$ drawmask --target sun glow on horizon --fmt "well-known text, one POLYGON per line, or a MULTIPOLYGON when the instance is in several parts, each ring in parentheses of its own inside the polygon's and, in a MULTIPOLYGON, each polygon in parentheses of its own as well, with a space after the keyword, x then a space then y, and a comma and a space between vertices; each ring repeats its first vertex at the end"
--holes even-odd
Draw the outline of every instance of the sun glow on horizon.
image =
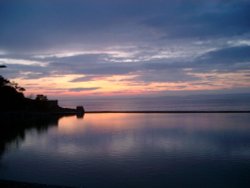
POLYGON ((146 1, 143 5, 135 0, 126 2, 78 1, 70 3, 70 9, 67 1, 50 2, 46 0, 41 5, 29 0, 20 7, 19 3, 5 0, 0 3, 0 7, 4 9, 1 13, 0 48, 0 64, 8 67, 0 70, 0 74, 6 78, 17 83, 26 89, 25 96, 43 94, 48 96, 66 98, 82 96, 90 97, 135 96, 162 96, 175 94, 186 95, 193 93, 203 94, 210 93, 250 93, 250 36, 248 20, 249 16, 249 2, 235 0, 225 3, 223 1, 182 3, 178 1, 146 1))
POLYGON ((236 73, 196 73, 192 75, 202 78, 203 81, 195 81, 173 82, 153 82, 149 83, 141 82, 136 80, 137 75, 124 75, 102 76, 101 79, 94 79, 87 81, 83 81, 75 82, 71 80, 84 77, 81 75, 74 74, 62 75, 57 75, 44 78, 32 79, 19 78, 13 79, 21 86, 25 87, 26 91, 25 93, 27 96, 33 94, 33 95, 42 93, 49 96, 53 96, 57 95, 64 96, 90 96, 94 95, 99 96, 108 96, 123 95, 128 96, 135 95, 152 94, 156 94, 161 92, 172 91, 189 91, 225 89, 229 89, 235 87, 250 87, 247 76, 249 73, 249 71, 243 71, 236 73), (241 82, 239 85, 238 80, 244 80, 245 78, 246 82, 241 82), (211 76, 215 80, 210 82, 211 76))
MULTIPOLYGON (((175 66, 179 66, 179 62, 167 62, 172 58, 176 59, 196 56, 212 53, 220 49, 214 48, 200 49, 197 53, 191 51, 195 49, 187 49, 183 47, 174 51, 163 49, 159 52, 154 49, 150 49, 150 55, 140 55, 141 53, 136 46, 131 46, 125 47, 117 46, 104 49, 94 50, 85 50, 77 51, 71 50, 54 53, 33 56, 34 60, 0 58, 0 61, 5 62, 11 69, 15 66, 31 66, 37 68, 33 70, 20 70, 17 75, 13 80, 26 89, 26 96, 40 94, 44 94, 50 96, 57 96, 72 97, 85 96, 89 97, 94 96, 133 96, 150 95, 165 94, 169 92, 206 91, 235 89, 240 88, 250 88, 250 83, 249 70, 240 69, 233 71, 220 71, 217 69, 212 69, 208 71, 198 71, 193 67, 185 67, 176 69, 175 66), (68 72, 70 68, 67 58, 76 58, 77 62, 79 57, 88 59, 85 61, 91 61, 89 65, 76 64, 76 68, 68 72), (63 68, 51 70, 49 68, 53 63, 55 67, 66 57, 66 63, 62 62, 63 68), (141 67, 124 74, 122 70, 125 68, 129 70, 133 66, 141 67), (167 61, 164 64, 155 62, 156 60, 167 61), (110 71, 104 66, 110 66, 110 71), (178 76, 186 78, 179 79, 178 76), (84 70, 87 68, 90 72, 84 70)), ((249 63, 237 63, 238 68, 249 63)))

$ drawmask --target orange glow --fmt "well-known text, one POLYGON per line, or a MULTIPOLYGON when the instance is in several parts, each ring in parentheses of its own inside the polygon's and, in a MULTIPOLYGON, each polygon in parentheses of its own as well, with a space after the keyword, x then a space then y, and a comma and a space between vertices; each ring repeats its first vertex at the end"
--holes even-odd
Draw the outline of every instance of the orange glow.
POLYGON ((204 73, 187 73, 193 76, 199 78, 199 81, 170 82, 148 82, 148 83, 136 80, 137 75, 121 75, 105 76, 87 81, 81 82, 72 82, 72 80, 79 78, 84 77, 84 75, 73 74, 63 75, 57 75, 45 78, 33 79, 18 78, 14 80, 27 90, 26 95, 42 93, 49 96, 61 95, 62 96, 96 96, 131 95, 154 94, 161 92, 168 91, 185 91, 208 90, 214 90, 235 88, 242 87, 250 87, 250 78, 248 77, 249 71, 240 71, 233 73, 218 73, 214 72, 204 73))
POLYGON ((77 119, 76 116, 73 116, 69 117, 64 117, 59 120, 59 125, 58 129, 61 134, 70 134, 81 133, 85 131, 84 125, 82 123, 81 119, 77 119))
MULTIPOLYGON (((191 117, 189 115, 177 114, 150 114, 150 116, 147 114, 141 114, 115 113, 105 113, 101 114, 85 114, 84 119, 78 119, 74 116, 61 118, 58 124, 58 130, 59 134, 64 135, 84 135, 84 133, 88 134, 88 132, 95 133, 115 132, 131 130, 140 129, 144 126, 151 125, 155 125, 158 127, 171 128, 175 128, 180 127, 184 130, 192 132, 193 128, 194 129, 206 130, 208 128, 211 130, 224 130, 224 125, 223 127, 218 124, 212 124, 209 120, 212 115, 214 119, 221 118, 221 115, 216 115, 200 114, 199 116, 191 117), (196 123, 197 119, 196 118, 200 119, 201 115, 206 121, 204 121, 202 126, 196 123), (185 126, 187 125, 182 123, 181 124, 183 118, 185 118, 185 122, 191 126, 185 126), (179 119, 180 123, 177 123, 179 119)), ((229 122, 227 129, 235 128, 234 123, 230 124, 229 122)), ((245 126, 239 126, 238 129, 245 129, 245 126)))
POLYGON ((137 114, 131 114, 121 113, 115 114, 109 113, 111 114, 87 114, 84 116, 84 120, 82 122, 82 119, 78 119, 74 116, 70 117, 65 117, 61 119, 60 118, 59 125, 58 129, 61 135, 62 134, 66 134, 68 135, 80 133, 79 134, 86 132, 84 131, 95 131, 102 132, 107 130, 111 130, 115 131, 124 130, 132 126, 133 127, 136 122, 136 118, 135 117, 139 115, 137 114), (133 121, 131 121, 131 116, 135 116, 134 117, 133 121), (84 123, 87 122, 87 124, 84 123))

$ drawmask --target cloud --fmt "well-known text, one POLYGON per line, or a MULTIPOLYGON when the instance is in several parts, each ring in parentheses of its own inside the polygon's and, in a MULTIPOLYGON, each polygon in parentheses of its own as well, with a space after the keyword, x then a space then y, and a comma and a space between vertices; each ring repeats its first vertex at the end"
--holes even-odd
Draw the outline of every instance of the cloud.
POLYGON ((230 36, 241 35, 245 33, 249 33, 250 24, 249 23, 250 15, 249 11, 250 7, 250 3, 246 1, 230 1, 226 3, 222 1, 201 2, 197 2, 193 1, 191 4, 190 1, 181 4, 175 5, 173 11, 171 5, 169 7, 170 11, 161 11, 161 13, 149 18, 144 19, 144 24, 154 28, 160 30, 165 34, 164 39, 173 38, 206 38, 217 37, 215 38, 230 36))
POLYGON ((91 47, 95 48, 123 44, 128 44, 149 43, 156 42, 160 44, 162 40, 183 39, 195 38, 202 39, 209 39, 213 37, 229 37, 249 33, 250 26, 249 22, 250 16, 250 3, 246 1, 231 0, 226 3, 223 1, 183 1, 185 0, 175 1, 150 0, 142 2, 139 0, 117 0, 119 1, 108 0, 98 1, 100 0, 84 1, 74 0, 69 3, 68 1, 35 1, 25 0, 21 2, 17 0, 9 1, 5 0, 0 2, 0 49, 7 51, 34 52, 47 52, 57 49, 82 48, 91 47))
POLYGON ((249 65, 250 63, 250 46, 238 46, 234 47, 226 47, 217 49, 210 51, 207 52, 200 55, 195 58, 188 61, 183 60, 181 61, 172 61, 161 59, 163 60, 153 61, 144 64, 144 68, 148 70, 156 70, 154 71, 168 70, 173 72, 177 70, 187 70, 187 69, 203 71, 210 71, 215 69, 218 71, 226 71, 224 70, 236 71, 240 69, 250 69, 249 65))
POLYGON ((129 64, 125 64, 113 63, 106 60, 109 56, 108 55, 98 54, 92 54, 88 55, 81 55, 69 57, 62 58, 58 58, 53 60, 50 65, 52 69, 59 70, 61 70, 58 72, 67 72, 80 74, 84 74, 93 75, 93 74, 100 75, 112 75, 123 74, 127 74, 131 72, 136 69, 134 65, 129 64))
MULTIPOLYGON (((78 53, 72 53, 70 56, 66 55, 43 57, 42 61, 38 61, 40 57, 34 60, 16 60, 18 64, 9 64, 9 72, 18 77, 18 75, 27 79, 31 79, 58 75, 71 74, 82 75, 82 77, 75 78, 70 82, 83 82, 101 80, 108 76, 119 75, 136 75, 129 80, 147 83, 154 82, 169 82, 192 81, 200 79, 190 73, 208 72, 212 71, 221 72, 233 72, 241 70, 250 70, 250 46, 235 46, 233 47, 227 47, 211 50, 213 51, 201 52, 197 53, 195 48, 191 54, 191 51, 184 56, 184 58, 177 56, 161 56, 163 52, 155 50, 142 50, 130 57, 129 55, 123 57, 116 56, 112 53, 108 52, 92 53, 78 55, 78 53), (129 62, 124 62, 127 58, 136 60, 129 62), (109 59, 116 58, 117 62, 115 62, 109 59), (200 54, 195 57, 192 53, 200 54)), ((170 50, 168 53, 164 48, 164 54, 174 53, 176 52, 170 50)))
POLYGON ((70 81, 73 82, 84 82, 97 80, 101 80, 105 78, 104 74, 103 76, 95 75, 88 75, 90 76, 79 77, 81 78, 76 78, 70 81))
POLYGON ((238 47, 233 47, 223 48, 218 50, 212 51, 202 56, 201 59, 205 58, 204 59, 211 62, 212 63, 219 63, 226 64, 244 62, 250 62, 250 46, 236 46, 238 47))
POLYGON ((205 54, 199 57, 193 62, 190 65, 193 69, 194 70, 202 72, 214 71, 221 72, 235 72, 241 70, 250 70, 250 46, 239 46, 235 47, 228 47, 212 51, 205 54))
POLYGON ((1 24, 0 39, 1 43, 0 47, 10 50, 25 51, 37 51, 58 48, 62 45, 68 45, 74 43, 84 43, 91 46, 93 44, 98 47, 103 43, 113 43, 112 41, 120 42, 129 38, 136 39, 133 37, 125 34, 133 31, 136 24, 133 17, 134 17, 141 6, 138 2, 134 11, 130 1, 130 3, 121 2, 117 3, 112 1, 71 1, 70 3, 66 1, 53 1, 53 4, 49 1, 44 1, 34 2, 26 0, 21 3, 18 1, 1 1, 0 11, 1 13, 0 26, 1 24))
POLYGON ((34 61, 29 60, 25 59, 26 60, 18 59, 14 59, 0 58, 0 63, 7 65, 20 65, 35 66, 39 66, 43 67, 48 65, 48 64, 44 62, 34 61))
MULTIPOLYGON (((22 2, 15 0, 9 1, 3 0, 0 4, 0 64, 6 64, 8 69, 1 69, 1 74, 10 78, 21 78, 27 80, 42 78, 67 77, 67 75, 74 75, 68 82, 74 85, 76 91, 81 91, 85 89, 77 86, 83 82, 111 81, 107 77, 118 76, 131 76, 123 79, 117 79, 119 83, 141 87, 145 87, 151 84, 178 83, 186 82, 193 86, 200 83, 210 86, 214 86, 221 76, 240 74, 238 82, 242 83, 247 81, 247 73, 250 69, 250 45, 249 41, 250 33, 250 2, 242 0, 230 0, 226 2, 222 0, 203 1, 185 0, 174 1, 148 0, 143 2, 139 0, 90 0, 82 1, 78 0, 66 1, 68 0, 42 1, 23 0, 22 2), (206 77, 201 75, 206 73, 206 77)), ((185 89, 187 85, 178 87, 185 89)), ((100 87, 96 84, 94 90, 100 87)), ((125 86, 118 85, 125 90, 125 86)), ((222 85, 226 83, 224 78, 222 85)))
POLYGON ((169 70, 165 69, 160 71, 158 70, 146 71, 141 74, 134 79, 136 81, 140 81, 146 83, 163 82, 179 82, 186 81, 184 82, 197 80, 200 79, 192 75, 189 75, 185 70, 181 69, 173 69, 169 70))
POLYGON ((93 87, 89 88, 70 88, 69 91, 77 92, 86 91, 91 91, 101 89, 98 87, 93 87))

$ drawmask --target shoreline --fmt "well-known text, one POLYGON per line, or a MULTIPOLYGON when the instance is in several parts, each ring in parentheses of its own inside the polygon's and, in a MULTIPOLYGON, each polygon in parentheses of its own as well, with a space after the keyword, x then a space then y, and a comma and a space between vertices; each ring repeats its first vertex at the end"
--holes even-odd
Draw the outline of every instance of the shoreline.
POLYGON ((68 116, 75 115, 80 116, 84 114, 84 110, 73 109, 69 108, 64 108, 60 107, 56 109, 42 110, 12 110, 0 111, 0 116, 2 115, 6 116, 4 115, 11 116, 9 115, 24 116, 35 116, 33 117, 42 116, 68 116))
MULTIPOLYGON (((99 114, 104 113, 102 114, 113 113, 135 113, 144 114, 142 113, 148 114, 152 113, 153 114, 188 114, 193 113, 197 114, 204 113, 220 113, 218 114, 227 113, 250 113, 250 110, 142 110, 144 111, 138 110, 105 110, 97 111, 99 110, 94 110, 92 111, 86 111, 83 113, 81 114, 99 114)), ((11 111, 4 112, 0 112, 0 116, 4 115, 11 116, 9 115, 22 116, 31 116, 36 117, 41 116, 39 117, 46 116, 72 116, 77 115, 79 114, 75 111, 73 110, 71 111, 60 111, 50 112, 52 111, 46 112, 34 112, 22 111, 24 112, 17 111, 9 112, 11 111)))

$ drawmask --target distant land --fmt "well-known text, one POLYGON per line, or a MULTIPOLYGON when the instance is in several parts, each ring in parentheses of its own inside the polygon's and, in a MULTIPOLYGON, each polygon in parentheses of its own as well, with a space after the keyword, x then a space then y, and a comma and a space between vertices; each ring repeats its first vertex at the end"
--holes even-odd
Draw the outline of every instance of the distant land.
POLYGON ((38 115, 54 114, 61 115, 78 114, 80 115, 84 113, 84 108, 80 106, 74 109, 70 108, 64 108, 59 106, 57 100, 48 100, 47 96, 46 96, 42 94, 38 94, 35 98, 36 99, 26 98, 22 92, 26 90, 25 89, 21 87, 16 83, 12 82, 1 76, 0 77, 0 114, 17 114, 38 115))
MULTIPOLYGON (((5 114, 12 116, 13 114, 18 115, 22 114, 25 115, 38 115, 36 116, 45 115, 77 115, 81 116, 85 113, 250 113, 250 109, 237 109, 233 108, 229 109, 219 109, 221 108, 210 110, 212 109, 187 109, 183 108, 179 109, 174 108, 170 109, 163 109, 159 108, 155 109, 151 109, 150 106, 154 105, 154 103, 158 103, 162 105, 161 101, 160 102, 155 100, 149 101, 153 98, 142 98, 139 100, 145 100, 141 102, 143 102, 144 108, 141 107, 137 109, 132 108, 128 109, 122 106, 129 106, 125 102, 123 105, 123 100, 118 98, 113 100, 108 100, 104 103, 96 99, 91 99, 96 103, 96 107, 94 110, 90 108, 86 112, 82 106, 78 106, 75 108, 69 107, 65 108, 58 105, 58 100, 49 100, 44 94, 39 94, 33 99, 25 97, 23 93, 25 89, 21 87, 16 83, 12 82, 1 76, 0 77, 0 115, 5 114), (113 108, 111 107, 118 104, 119 108, 113 108), (144 105, 149 103, 149 106, 144 105), (106 102, 107 106, 104 105, 106 102)), ((173 106, 179 105, 171 102, 177 99, 185 102, 191 99, 187 96, 182 97, 180 96, 170 96, 166 97, 158 97, 158 101, 159 100, 165 101, 173 106)), ((207 100, 207 105, 211 102, 215 95, 206 95, 202 96, 194 96, 197 100, 190 102, 195 102, 200 106, 199 100, 204 96, 207 100)), ((139 101, 132 97, 129 101, 135 104, 139 101)), ((234 95, 224 95, 225 98, 229 97, 229 99, 234 95)), ((242 95, 241 99, 245 101, 244 98, 247 95, 242 95)), ((234 100, 230 100, 232 104, 234 103, 234 100)), ((89 102, 86 100, 87 107, 89 102)), ((219 103, 222 101, 216 101, 219 103)))

